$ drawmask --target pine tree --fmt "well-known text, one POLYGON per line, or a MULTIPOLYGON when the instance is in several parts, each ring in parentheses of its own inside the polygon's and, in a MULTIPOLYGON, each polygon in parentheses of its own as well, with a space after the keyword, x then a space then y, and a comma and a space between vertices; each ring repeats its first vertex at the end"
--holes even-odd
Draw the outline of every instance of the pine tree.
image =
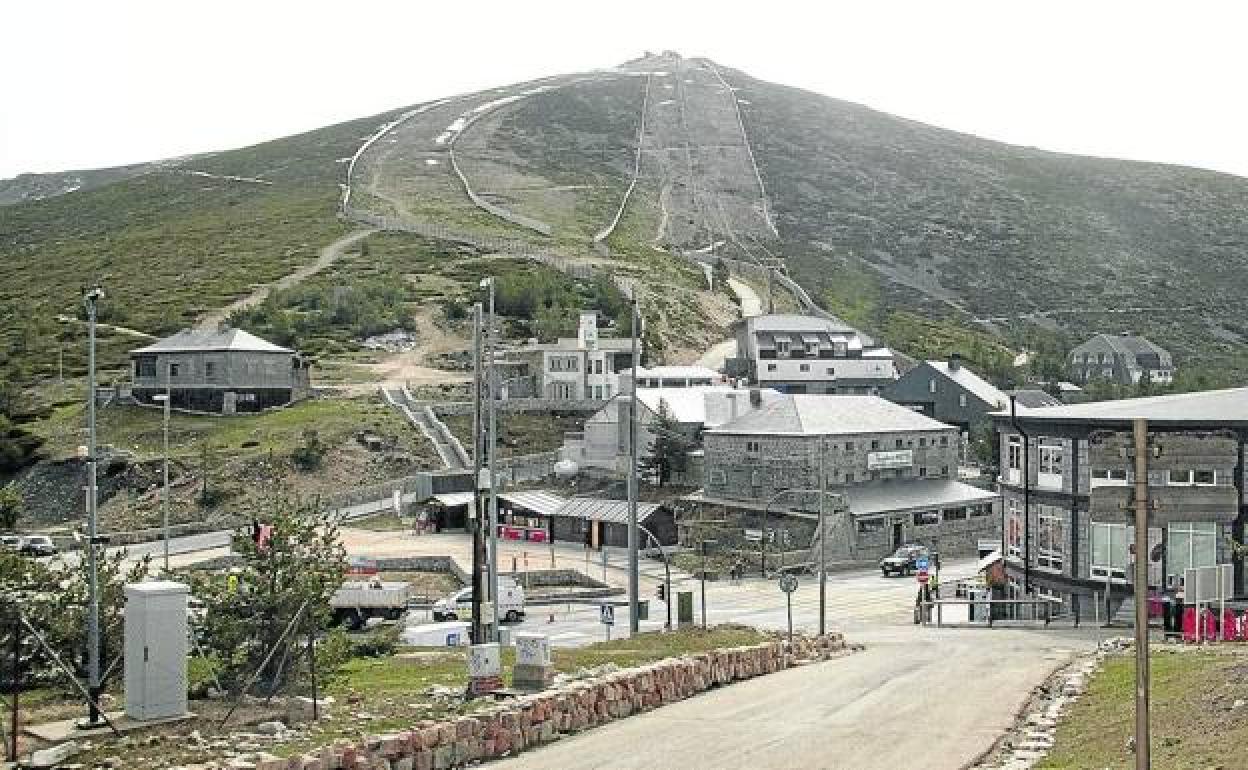
POLYGON ((645 456, 640 458, 639 467, 653 476, 659 486, 664 486, 671 478, 673 473, 685 470, 686 454, 692 446, 681 429, 681 425, 672 412, 665 399, 661 399, 654 420, 648 427, 654 438, 645 456))

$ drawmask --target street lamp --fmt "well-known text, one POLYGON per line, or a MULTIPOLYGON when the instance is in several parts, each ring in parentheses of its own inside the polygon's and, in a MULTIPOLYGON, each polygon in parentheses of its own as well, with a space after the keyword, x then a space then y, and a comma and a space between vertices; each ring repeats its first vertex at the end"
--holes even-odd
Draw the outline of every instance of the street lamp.
POLYGON ((170 366, 166 364, 166 393, 152 397, 154 401, 163 402, 163 481, 162 504, 163 544, 163 555, 164 569, 167 574, 170 568, 169 498, 170 491, 169 472, 169 441, 171 398, 170 377, 170 366))
POLYGON ((489 529, 489 556, 488 563, 489 595, 491 603, 493 628, 492 639, 497 640, 499 615, 498 600, 498 565, 497 552, 498 544, 497 481, 496 470, 497 436, 495 364, 496 341, 495 336, 495 278, 491 276, 483 279, 478 286, 483 289, 488 289, 488 313, 485 337, 486 359, 488 369, 485 379, 485 390, 488 400, 488 459, 489 481, 489 505, 487 518, 489 529))
POLYGON ((99 702, 101 694, 98 570, 97 556, 98 526, 97 504, 98 500, 97 472, 96 411, 96 374, 95 355, 98 303, 104 296, 104 292, 98 285, 87 291, 84 297, 88 318, 88 406, 87 495, 86 499, 88 535, 87 551, 88 559, 88 627, 87 632, 89 713, 86 721, 79 724, 82 729, 98 728, 103 723, 99 709, 99 702))

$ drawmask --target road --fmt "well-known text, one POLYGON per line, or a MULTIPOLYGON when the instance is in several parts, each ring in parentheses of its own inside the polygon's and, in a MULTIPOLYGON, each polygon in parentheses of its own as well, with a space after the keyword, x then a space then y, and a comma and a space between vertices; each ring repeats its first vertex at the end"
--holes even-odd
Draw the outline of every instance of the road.
MULTIPOLYGON (((728 281, 729 286, 738 298, 743 318, 762 314, 762 301, 751 285, 731 277, 728 281)), ((721 371, 727 358, 735 356, 737 347, 735 339, 728 339, 712 347, 697 361, 697 365, 721 371)))

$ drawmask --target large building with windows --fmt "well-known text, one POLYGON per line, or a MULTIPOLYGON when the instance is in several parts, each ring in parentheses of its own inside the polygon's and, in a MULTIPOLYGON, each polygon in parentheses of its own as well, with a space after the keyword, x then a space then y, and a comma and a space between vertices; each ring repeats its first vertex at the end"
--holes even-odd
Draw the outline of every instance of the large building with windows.
POLYGON ((1011 591, 1059 597, 1071 609, 1091 616, 1093 593, 1103 596, 1108 588, 1113 604, 1130 595, 1130 548, 1134 538, 1129 502, 1134 476, 1129 451, 1133 419, 1147 418, 1156 454, 1150 457, 1149 487, 1154 506, 1149 532, 1148 569, 1150 595, 1174 595, 1181 589, 1186 568, 1234 563, 1237 594, 1245 590, 1244 562, 1233 555, 1230 540, 1243 542, 1247 510, 1245 454, 1248 449, 1248 388, 1233 389, 1020 410, 1015 420, 1005 413, 993 415, 1000 442, 1003 539, 1011 591))
POLYGON ((560 338, 554 343, 532 344, 509 351, 512 356, 526 363, 533 379, 533 389, 539 398, 566 401, 607 401, 621 392, 620 374, 632 366, 632 338, 600 337, 597 312, 588 311, 580 313, 576 338, 560 338))
POLYGON ((979 539, 998 535, 997 493, 958 482, 958 430, 905 407, 872 396, 782 395, 765 398, 754 390, 749 407, 736 418, 703 432, 706 472, 704 490, 692 500, 717 511, 746 513, 752 528, 767 527, 766 518, 783 510, 796 521, 784 523, 802 533, 799 542, 818 537, 811 514, 818 509, 820 484, 842 504, 834 518, 828 544, 829 561, 872 562, 906 542, 930 545, 947 555, 974 555, 979 539))
POLYGON ((790 314, 772 314, 747 317, 737 322, 734 328, 737 345, 737 355, 726 362, 725 372, 729 377, 747 379, 752 384, 789 393, 877 395, 898 379, 894 352, 886 347, 876 346, 870 338, 842 322, 819 317, 790 314))

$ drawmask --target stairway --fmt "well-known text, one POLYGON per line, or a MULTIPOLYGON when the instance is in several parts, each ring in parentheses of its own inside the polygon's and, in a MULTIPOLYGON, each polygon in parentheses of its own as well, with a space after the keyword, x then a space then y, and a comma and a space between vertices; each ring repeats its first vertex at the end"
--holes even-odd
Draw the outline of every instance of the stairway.
POLYGON ((429 405, 419 405, 406 388, 388 388, 383 386, 381 390, 384 398, 392 407, 400 411, 410 423, 418 429, 434 446, 435 450, 446 468, 452 470, 465 470, 471 465, 471 459, 462 444, 438 418, 429 405))

